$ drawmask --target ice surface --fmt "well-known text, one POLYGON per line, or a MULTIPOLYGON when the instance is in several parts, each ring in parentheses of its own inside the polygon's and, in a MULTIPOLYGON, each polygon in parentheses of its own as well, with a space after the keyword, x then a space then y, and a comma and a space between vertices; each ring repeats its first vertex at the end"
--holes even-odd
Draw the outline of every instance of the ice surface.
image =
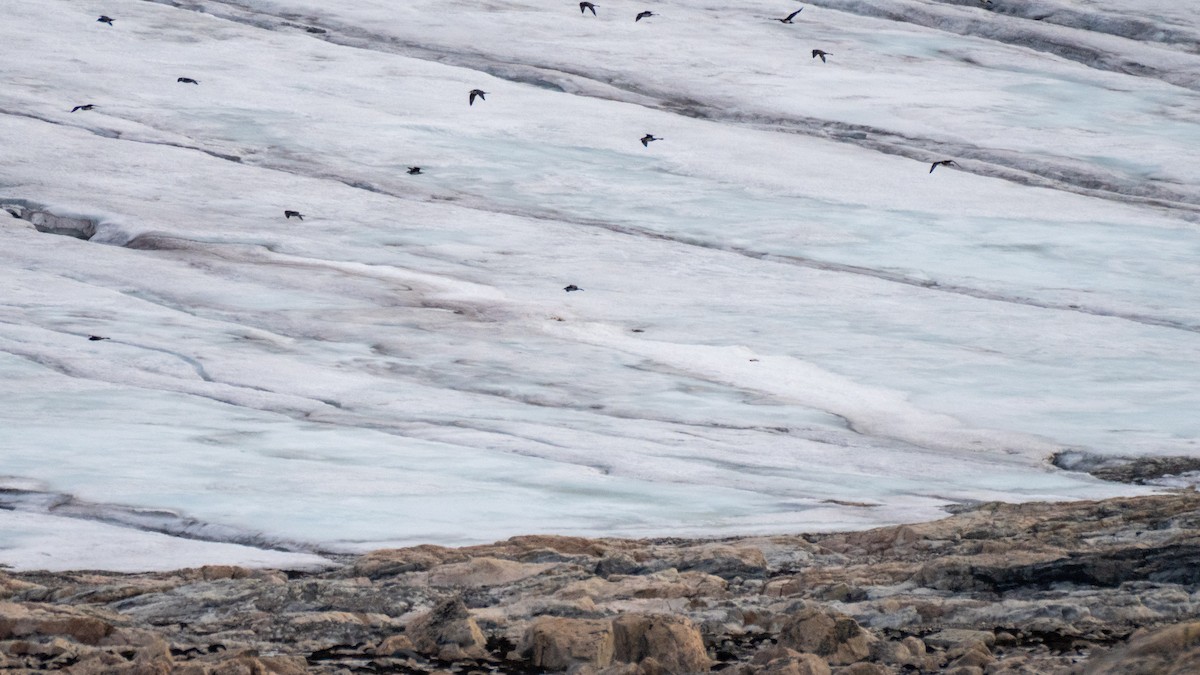
POLYGON ((1200 175, 1193 160, 1200 146, 1195 17, 1164 4, 1141 17, 1116 3, 1027 2, 1022 12, 988 12, 968 3, 904 2, 905 17, 868 0, 817 2, 786 27, 779 3, 657 2, 655 19, 632 22, 640 4, 610 1, 596 17, 540 2, 241 0, 177 8, 168 3, 113 0, 103 8, 115 25, 96 24, 98 9, 63 0, 13 6, 0 30, 8 55, 0 98, 0 200, 98 223, 90 242, 39 232, 20 218, 0 220, 0 508, 0 562, 18 566, 155 567, 158 561, 275 563, 259 557, 425 543, 463 544, 534 532, 635 536, 855 528, 938 517, 948 502, 1096 498, 1143 491, 1052 468, 1045 458, 1067 447, 1111 455, 1195 454, 1200 433, 1200 175), (81 551, 73 527, 90 538, 147 537, 145 545, 81 551), (818 46, 833 55, 825 65, 807 53, 818 46), (929 174, 931 160, 959 161, 929 174), (490 94, 468 107, 471 88, 490 94))

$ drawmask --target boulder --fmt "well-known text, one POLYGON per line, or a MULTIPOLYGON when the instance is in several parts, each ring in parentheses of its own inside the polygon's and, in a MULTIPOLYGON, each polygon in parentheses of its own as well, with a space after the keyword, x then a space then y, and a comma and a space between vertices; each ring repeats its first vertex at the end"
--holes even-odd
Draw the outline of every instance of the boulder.
POLYGON ((648 665, 665 673, 673 674, 707 671, 711 664, 699 630, 693 622, 682 616, 668 615, 624 614, 613 620, 614 644, 614 656, 616 660, 631 663, 641 663, 645 669, 646 661, 652 658, 655 662, 648 665))
POLYGON ((406 633, 413 644, 415 651, 447 661, 465 658, 486 658, 488 654, 485 647, 486 641, 480 629, 460 598, 454 597, 442 602, 429 611, 415 618, 407 627, 406 633))
POLYGON ((431 586, 460 588, 473 587, 486 587, 507 584, 540 574, 553 566, 549 564, 529 564, 489 557, 477 557, 464 562, 439 566, 429 571, 428 582, 431 586))
POLYGON ((347 576, 362 576, 373 580, 384 577, 417 571, 424 571, 438 565, 467 558, 462 553, 439 546, 423 545, 404 549, 386 549, 374 551, 358 558, 347 570, 347 576))
POLYGON ((542 618, 533 623, 525 634, 520 651, 531 659, 534 666, 553 671, 563 671, 582 664, 604 669, 614 661, 614 634, 612 622, 605 620, 595 620, 560 618, 542 618))
POLYGON ((327 646, 342 644, 352 644, 370 641, 378 635, 391 631, 398 631, 402 626, 397 621, 383 614, 337 611, 319 611, 287 613, 278 616, 276 630, 280 637, 295 642, 306 640, 312 642, 314 647, 318 645, 327 646))
POLYGON ((777 644, 773 644, 759 650, 751 660, 755 672, 773 675, 830 675, 830 669, 825 660, 814 654, 804 654, 777 644))
POLYGON ((974 642, 964 647, 956 648, 947 653, 947 657, 950 661, 948 668, 973 667, 985 668, 995 661, 994 657, 986 646, 981 642, 974 642))
POLYGON ((611 575, 636 575, 659 571, 666 568, 666 562, 656 559, 645 561, 639 560, 627 553, 618 551, 606 554, 598 561, 595 567, 595 574, 600 577, 607 577, 611 575))
POLYGON ((835 671, 833 675, 892 675, 893 671, 886 667, 878 664, 862 662, 842 667, 835 671))
POLYGON ((851 617, 827 610, 813 607, 805 607, 788 617, 781 629, 779 640, 781 644, 801 652, 813 653, 826 658, 831 664, 842 665, 856 662, 867 658, 877 638, 865 630, 851 617))
POLYGON ((881 640, 872 647, 872 660, 894 665, 922 667, 926 661, 926 647, 924 642, 919 638, 908 636, 899 641, 881 640))
POLYGON ((571 583, 558 592, 557 597, 567 600, 575 600, 586 597, 595 602, 623 599, 641 599, 654 598, 669 599, 703 597, 725 597, 728 583, 719 577, 701 572, 678 572, 673 568, 659 572, 636 576, 612 576, 607 579, 595 577, 571 583))
POLYGON ((978 642, 990 648, 995 645, 995 632, 966 629, 946 629, 941 631, 925 636, 924 643, 929 646, 942 649, 950 649, 961 646, 966 646, 978 642))
POLYGON ((681 571, 695 571, 713 575, 728 580, 738 577, 747 578, 761 578, 768 575, 767 562, 760 548, 754 547, 713 544, 685 550, 674 566, 681 571))
POLYGON ((391 656, 406 653, 414 650, 414 646, 410 638, 405 635, 394 635, 384 639, 376 648, 374 653, 378 656, 391 656))
POLYGON ((1084 675, 1182 675, 1200 672, 1200 622, 1187 622, 1153 631, 1133 638, 1126 645, 1117 647, 1106 654, 1090 661, 1083 671, 1084 675))
POLYGON ((53 606, 31 609, 27 606, 8 602, 0 602, 0 640, 28 637, 48 637, 61 636, 83 644, 95 645, 112 632, 114 628, 112 624, 102 619, 89 615, 78 609, 53 606))

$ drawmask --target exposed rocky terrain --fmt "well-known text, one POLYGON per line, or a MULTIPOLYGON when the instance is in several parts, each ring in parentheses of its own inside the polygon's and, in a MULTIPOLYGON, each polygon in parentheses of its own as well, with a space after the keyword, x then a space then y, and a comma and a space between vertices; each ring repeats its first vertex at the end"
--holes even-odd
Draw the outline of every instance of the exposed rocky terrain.
POLYGON ((756 537, 721 540, 596 540, 548 536, 521 537, 491 545, 457 549, 428 546, 373 552, 326 571, 305 573, 210 567, 160 574, 67 573, 0 573, 0 670, 84 673, 527 673, 564 671, 626 675, 701 672, 870 675, 877 673, 1195 673, 1200 669, 1200 497, 1190 491, 1158 496, 1068 504, 984 504, 940 521, 850 533, 756 537))

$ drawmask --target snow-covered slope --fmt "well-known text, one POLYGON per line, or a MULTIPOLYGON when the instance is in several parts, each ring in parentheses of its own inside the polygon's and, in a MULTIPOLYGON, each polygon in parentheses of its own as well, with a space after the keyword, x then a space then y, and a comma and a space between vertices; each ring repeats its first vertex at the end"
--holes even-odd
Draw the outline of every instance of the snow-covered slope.
MULTIPOLYGON (((1196 454, 1200 425, 1200 17, 1156 1, 1138 15, 1118 2, 967 2, 826 0, 807 6, 791 26, 774 21, 800 6, 777 2, 609 1, 583 16, 573 1, 45 0, 6 7, 0 112, 0 202, 22 217, 0 220, 0 509, 0 557, 0 564, 76 566, 81 542, 111 531, 31 537, 31 516, 71 518, 60 532, 113 527, 296 551, 342 551, 413 542, 466 543, 531 532, 643 535, 851 528, 937 517, 948 502, 1109 497, 1138 490, 1051 468, 1046 459, 1063 448, 1113 455, 1196 454), (36 213, 78 219, 91 240, 38 232, 36 213)), ((124 555, 96 553, 92 566, 154 567, 141 544, 124 555)), ((238 556, 197 545, 168 554, 198 563, 238 556)))

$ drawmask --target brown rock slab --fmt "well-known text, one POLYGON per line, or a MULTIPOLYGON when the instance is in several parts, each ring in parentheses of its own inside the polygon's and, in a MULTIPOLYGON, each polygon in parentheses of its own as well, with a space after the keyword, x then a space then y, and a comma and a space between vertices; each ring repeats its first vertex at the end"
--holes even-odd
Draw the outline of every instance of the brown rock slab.
POLYGON ((613 663, 615 642, 612 622, 607 620, 596 620, 561 618, 543 618, 536 621, 527 631, 520 652, 528 654, 534 666, 554 671, 565 670, 581 664, 603 669, 613 663))
POLYGON ((454 597, 441 602, 428 612, 415 618, 405 630, 413 644, 415 651, 449 661, 464 658, 487 658, 486 641, 479 627, 460 598, 454 597))
POLYGON ((806 654, 778 645, 770 645, 757 652, 750 662, 752 666, 758 666, 752 670, 762 673, 773 675, 830 675, 830 669, 825 660, 814 654, 806 654))
POLYGON ((464 562, 439 566, 429 571, 428 584, 438 587, 454 587, 458 588, 496 586, 516 582, 542 573, 553 566, 549 564, 537 564, 523 563, 491 557, 477 557, 464 562))
POLYGON ((415 650, 411 639, 406 635, 395 635, 387 638, 376 647, 375 654, 379 656, 391 656, 396 654, 415 650))
POLYGON ((780 644, 802 652, 813 653, 826 658, 833 665, 845 665, 866 659, 870 655, 872 646, 878 639, 866 631, 851 617, 828 610, 808 606, 788 617, 780 632, 780 644))
POLYGON ((1188 675, 1200 673, 1200 621, 1193 621, 1164 628, 1136 637, 1129 642, 1090 662, 1083 670, 1084 675, 1188 675))
POLYGON ((36 606, 32 609, 28 606, 7 602, 0 602, 0 640, 36 636, 48 637, 61 636, 83 644, 95 645, 112 632, 114 628, 112 624, 104 620, 87 614, 82 610, 73 607, 43 606, 36 606))
POLYGON ((664 673, 675 674, 707 671, 711 665, 701 634, 695 624, 685 617, 674 615, 631 614, 620 615, 613 622, 615 659, 623 662, 644 664, 649 658, 654 660, 649 666, 664 673))
POLYGON ((371 579, 417 571, 425 571, 435 566, 449 562, 467 559, 465 555, 452 549, 430 545, 424 545, 415 547, 400 549, 385 549, 372 552, 362 556, 351 565, 348 571, 353 576, 363 576, 371 579))
POLYGON ((877 664, 876 663, 858 663, 842 667, 834 671, 833 675, 892 675, 893 670, 884 666, 877 664))

